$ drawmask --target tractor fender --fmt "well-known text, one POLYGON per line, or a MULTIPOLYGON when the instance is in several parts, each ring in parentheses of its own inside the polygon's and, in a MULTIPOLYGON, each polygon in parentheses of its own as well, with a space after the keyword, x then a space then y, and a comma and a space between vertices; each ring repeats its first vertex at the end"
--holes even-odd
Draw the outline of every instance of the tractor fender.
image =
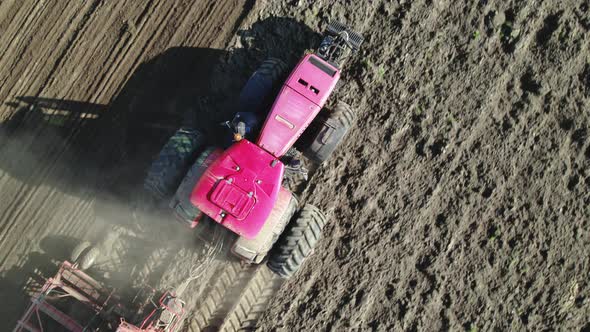
POLYGON ((244 237, 239 237, 233 245, 231 249, 232 253, 246 261, 246 262, 259 264, 264 259, 287 225, 297 208, 298 203, 296 197, 287 189, 281 187, 278 198, 271 212, 264 225, 256 237, 252 239, 248 239, 244 237))

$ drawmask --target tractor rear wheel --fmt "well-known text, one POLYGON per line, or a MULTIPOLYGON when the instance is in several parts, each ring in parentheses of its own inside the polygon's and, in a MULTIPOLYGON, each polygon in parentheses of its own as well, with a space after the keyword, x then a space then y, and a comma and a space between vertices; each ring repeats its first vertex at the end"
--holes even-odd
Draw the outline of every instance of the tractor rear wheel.
POLYGON ((290 223, 279 239, 275 247, 269 257, 268 266, 274 273, 284 278, 289 278, 298 270, 304 261, 311 253, 314 247, 320 238, 322 230, 326 223, 326 219, 321 210, 311 204, 306 204, 299 212, 295 220, 290 223))
POLYGON ((308 158, 318 163, 322 163, 327 160, 342 141, 354 122, 356 117, 351 107, 347 104, 339 101, 334 110, 330 112, 327 116, 319 118, 315 125, 313 139, 310 145, 304 151, 304 155, 308 158))
POLYGON ((144 183, 144 188, 156 199, 161 200, 171 196, 175 191, 192 163, 203 144, 204 138, 200 132, 194 129, 188 129, 182 128, 177 130, 164 146, 160 152, 157 158, 151 165, 144 183))
POLYGON ((287 71, 287 65, 282 61, 275 58, 269 58, 262 63, 249 79, 241 91, 239 98, 239 109, 244 112, 265 113, 275 94, 287 71))
POLYGON ((174 196, 170 202, 170 206, 178 218, 183 220, 191 224, 198 218, 201 212, 197 207, 193 205, 190 199, 191 194, 198 181, 206 170, 212 160, 216 159, 216 156, 221 152, 219 149, 212 147, 208 147, 200 154, 180 184, 174 196))

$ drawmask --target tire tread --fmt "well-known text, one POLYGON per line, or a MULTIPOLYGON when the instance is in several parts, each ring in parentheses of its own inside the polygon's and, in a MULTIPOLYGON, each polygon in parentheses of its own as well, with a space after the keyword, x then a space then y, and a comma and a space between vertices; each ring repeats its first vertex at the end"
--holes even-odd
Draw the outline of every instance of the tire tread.
POLYGON ((288 227, 277 243, 277 246, 269 258, 268 265, 270 269, 278 275, 284 278, 290 277, 298 270, 305 260, 311 253, 315 245, 321 237, 321 230, 325 225, 326 219, 322 212, 315 206, 307 204, 300 211, 297 217, 288 227))

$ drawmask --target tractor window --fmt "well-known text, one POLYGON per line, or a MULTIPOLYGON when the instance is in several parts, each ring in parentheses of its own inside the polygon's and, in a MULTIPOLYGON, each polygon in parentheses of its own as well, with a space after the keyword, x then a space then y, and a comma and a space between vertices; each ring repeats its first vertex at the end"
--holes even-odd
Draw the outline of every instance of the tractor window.
POLYGON ((309 58, 309 62, 319 69, 332 77, 336 74, 336 70, 335 70, 315 57, 313 56, 309 58))
POLYGON ((308 82, 307 82, 301 78, 298 80, 298 84, 299 83, 306 87, 308 86, 308 82))
MULTIPOLYGON (((309 83, 301 78, 298 81, 298 83, 306 87, 308 87, 309 83)), ((318 93, 319 95, 319 89, 313 86, 309 86, 309 89, 317 95, 318 93)))

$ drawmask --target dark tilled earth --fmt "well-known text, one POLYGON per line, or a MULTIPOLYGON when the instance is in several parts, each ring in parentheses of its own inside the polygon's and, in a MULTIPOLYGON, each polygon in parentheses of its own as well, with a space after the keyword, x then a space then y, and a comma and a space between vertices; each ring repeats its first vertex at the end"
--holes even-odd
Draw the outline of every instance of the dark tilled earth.
POLYGON ((318 2, 296 1, 286 4, 267 2, 258 10, 259 17, 289 16, 319 31, 331 17, 339 19, 362 31, 366 38, 362 52, 346 66, 346 84, 337 95, 355 106, 360 120, 334 158, 318 170, 304 197, 331 212, 331 222, 319 247, 298 276, 288 282, 273 299, 259 326, 261 330, 514 330, 585 330, 590 328, 589 272, 590 162, 589 112, 590 104, 589 2, 487 1, 424 1, 318 2))
POLYGON ((199 128, 210 134, 233 112, 232 102, 251 72, 267 57, 278 57, 293 65, 304 51, 316 47, 322 31, 331 19, 339 19, 362 33, 366 39, 361 51, 345 64, 342 86, 332 100, 345 100, 357 110, 358 122, 332 159, 316 170, 300 197, 325 209, 331 220, 318 247, 296 276, 282 284, 264 268, 245 267, 237 261, 216 256, 201 278, 188 288, 187 302, 192 311, 186 330, 253 328, 261 330, 429 330, 590 330, 590 225, 590 126, 590 3, 586 1, 354 1, 152 1, 147 3, 90 1, 73 5, 55 1, 0 1, 0 101, 1 136, 0 155, 0 300, 11 305, 1 308, 2 330, 10 330, 28 302, 29 279, 52 275, 56 265, 81 238, 99 242, 119 253, 106 257, 97 270, 105 280, 174 287, 187 276, 190 262, 198 262, 205 248, 179 225, 170 226, 166 216, 136 213, 136 196, 150 160, 187 112, 199 111, 199 128), (256 293, 268 299, 251 301, 256 293))

